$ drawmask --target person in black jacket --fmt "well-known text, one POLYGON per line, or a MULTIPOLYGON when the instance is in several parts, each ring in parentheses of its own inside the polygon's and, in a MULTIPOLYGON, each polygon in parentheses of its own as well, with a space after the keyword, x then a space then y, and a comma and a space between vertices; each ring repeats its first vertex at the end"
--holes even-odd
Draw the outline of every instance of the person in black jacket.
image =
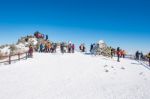
POLYGON ((91 44, 90 48, 90 52, 92 52, 93 48, 93 44, 91 44))
POLYGON ((60 46, 61 53, 64 53, 64 43, 61 43, 60 46))
POLYGON ((120 62, 120 47, 118 47, 117 50, 117 61, 120 62))
POLYGON ((46 35, 46 40, 48 40, 48 35, 46 35))
POLYGON ((111 49, 111 58, 113 58, 114 50, 114 49, 110 47, 111 49))
POLYGON ((140 54, 138 50, 135 55, 136 56, 136 60, 139 60, 140 54))
POLYGON ((150 51, 149 54, 147 56, 149 63, 149 67, 150 65, 150 51))

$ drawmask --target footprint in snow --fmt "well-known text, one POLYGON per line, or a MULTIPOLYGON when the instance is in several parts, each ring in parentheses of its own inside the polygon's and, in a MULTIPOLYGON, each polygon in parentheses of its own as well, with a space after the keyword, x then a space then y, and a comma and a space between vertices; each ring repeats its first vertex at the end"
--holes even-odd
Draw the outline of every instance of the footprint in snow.
POLYGON ((139 74, 139 75, 143 75, 143 72, 142 72, 140 73, 139 74))
POLYGON ((108 67, 108 65, 103 66, 106 67, 108 67))
POLYGON ((106 69, 105 72, 109 72, 110 71, 106 69))
POLYGON ((114 68, 114 66, 111 66, 111 68, 114 68))
POLYGON ((145 77, 145 76, 144 72, 140 72, 139 75, 145 77))
POLYGON ((120 68, 123 70, 125 70, 125 68, 123 67, 120 68))

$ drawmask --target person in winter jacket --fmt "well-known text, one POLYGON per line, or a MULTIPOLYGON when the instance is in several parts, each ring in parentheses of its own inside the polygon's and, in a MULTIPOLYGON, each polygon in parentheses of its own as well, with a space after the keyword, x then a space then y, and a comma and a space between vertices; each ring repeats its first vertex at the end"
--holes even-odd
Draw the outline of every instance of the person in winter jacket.
POLYGON ((93 48, 93 44, 91 44, 90 48, 90 52, 92 52, 93 48))
POLYGON ((142 54, 140 56, 142 61, 143 59, 144 61, 144 56, 142 51, 140 54, 142 54))
POLYGON ((40 47, 40 51, 38 52, 43 52, 44 46, 41 42, 40 47))
POLYGON ((150 65, 150 51, 149 54, 147 56, 149 63, 149 67, 150 65))
POLYGON ((68 44, 68 53, 71 53, 72 45, 70 44, 68 44))
POLYGON ((57 45, 57 43, 54 43, 54 53, 56 53, 57 45))
POLYGON ((84 44, 81 44, 80 47, 79 47, 81 52, 85 52, 85 48, 84 44))
POLYGON ((48 35, 46 35, 46 40, 48 40, 48 35))
POLYGON ((48 49, 49 54, 51 50, 51 43, 49 41, 47 45, 48 49))
POLYGON ((112 47, 111 50, 111 58, 113 58, 114 51, 112 47))
POLYGON ((72 43, 72 53, 74 53, 75 47, 74 43, 73 45, 72 43))
POLYGON ((125 53, 126 55, 125 50, 120 50, 121 56, 123 58, 125 58, 125 53))
POLYGON ((61 43, 60 46, 61 53, 64 53, 64 43, 61 43))
POLYGON ((138 50, 135 55, 136 56, 136 60, 139 60, 140 54, 138 50))
POLYGON ((120 47, 118 47, 117 50, 117 61, 120 62, 120 58, 121 52, 120 51, 120 47))
POLYGON ((124 59, 126 55, 126 51, 124 50, 123 50, 123 57, 124 59))
POLYGON ((79 49, 81 52, 81 46, 80 44, 79 49))
POLYGON ((31 45, 29 46, 28 57, 32 58, 33 56, 33 46, 31 45))

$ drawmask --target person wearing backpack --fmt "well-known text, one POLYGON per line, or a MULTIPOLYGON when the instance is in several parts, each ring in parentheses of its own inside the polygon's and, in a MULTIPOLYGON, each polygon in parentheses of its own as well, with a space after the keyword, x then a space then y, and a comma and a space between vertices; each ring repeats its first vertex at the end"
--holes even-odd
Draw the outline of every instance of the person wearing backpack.
POLYGON ((149 63, 149 67, 150 65, 150 51, 149 54, 147 56, 149 63))

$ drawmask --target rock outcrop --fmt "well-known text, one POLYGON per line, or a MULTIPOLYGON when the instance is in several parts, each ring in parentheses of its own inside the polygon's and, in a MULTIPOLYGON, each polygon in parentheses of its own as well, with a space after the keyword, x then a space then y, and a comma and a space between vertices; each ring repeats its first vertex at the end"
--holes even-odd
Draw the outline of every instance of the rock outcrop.
POLYGON ((99 42, 93 45, 93 49, 92 49, 91 53, 95 55, 101 55, 110 57, 111 55, 111 48, 107 46, 107 44, 102 40, 99 41, 99 42))

